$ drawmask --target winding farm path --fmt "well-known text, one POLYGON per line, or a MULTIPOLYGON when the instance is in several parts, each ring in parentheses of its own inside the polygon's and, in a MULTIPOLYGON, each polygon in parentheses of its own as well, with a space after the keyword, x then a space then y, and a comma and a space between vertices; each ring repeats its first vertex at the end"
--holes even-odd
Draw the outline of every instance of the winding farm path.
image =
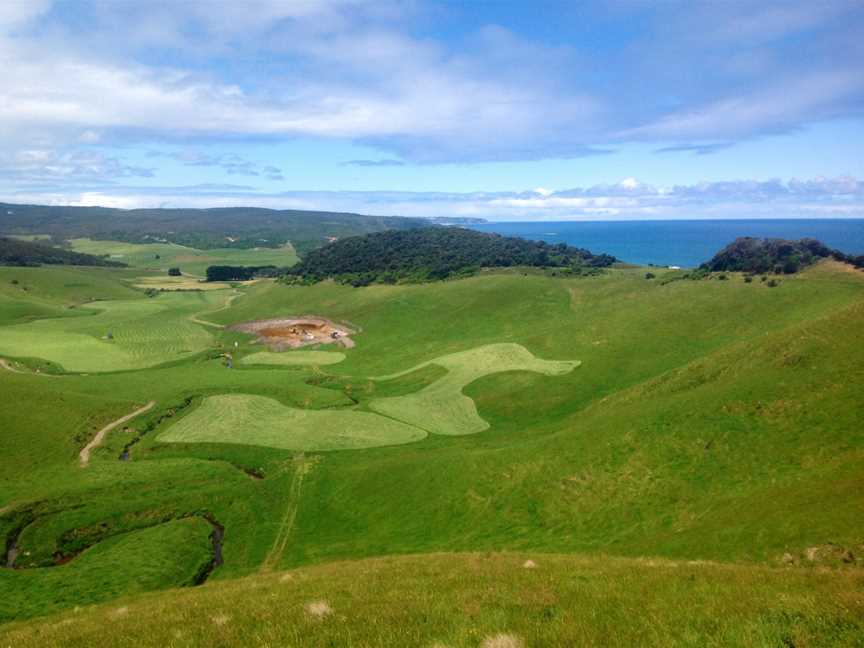
POLYGON ((213 314, 228 309, 236 298, 244 294, 240 291, 235 289, 234 293, 228 296, 224 304, 219 308, 212 310, 198 312, 188 317, 189 321, 202 325, 221 329, 226 327, 224 325, 199 319, 198 315, 213 314))
POLYGON ((0 358, 0 368, 4 369, 10 372, 23 375, 34 375, 46 377, 57 378, 62 377, 54 374, 31 372, 32 371, 24 371, 17 368, 7 360, 0 358))
POLYGON ((118 419, 110 423, 97 432, 91 441, 80 451, 79 456, 80 466, 83 468, 89 465, 90 455, 93 450, 100 445, 107 433, 117 427, 154 407, 156 402, 151 400, 149 403, 118 419))

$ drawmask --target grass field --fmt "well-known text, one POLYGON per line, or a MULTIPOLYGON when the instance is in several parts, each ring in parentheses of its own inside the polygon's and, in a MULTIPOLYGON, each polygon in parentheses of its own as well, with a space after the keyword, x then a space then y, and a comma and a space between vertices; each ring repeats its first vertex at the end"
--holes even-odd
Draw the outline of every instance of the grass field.
POLYGON ((249 249, 221 248, 201 250, 169 243, 136 244, 117 241, 96 241, 88 239, 72 239, 70 242, 72 250, 98 256, 105 256, 133 267, 167 272, 169 268, 178 267, 185 273, 197 277, 205 276, 207 266, 215 265, 248 265, 255 266, 274 265, 280 267, 287 267, 295 264, 298 258, 293 248, 289 245, 279 248, 257 248, 249 249))
POLYGON ((340 352, 310 350, 310 351, 269 352, 265 351, 256 352, 245 356, 241 359, 241 364, 256 365, 285 365, 289 366, 304 365, 328 365, 340 363, 345 359, 345 354, 340 352))
POLYGON ((42 358, 58 365, 67 371, 92 372, 138 369, 188 357, 206 349, 212 343, 212 336, 205 327, 187 320, 189 316, 217 305, 218 301, 207 293, 165 293, 155 298, 99 302, 78 309, 87 316, 73 318, 47 319, 4 327, 0 331, 0 355, 24 358, 42 358))
POLYGON ((369 405, 372 410, 436 434, 449 435, 474 434, 488 429, 490 425, 478 415, 473 399, 462 394, 463 388, 482 377, 496 373, 512 371, 530 371, 550 376, 566 374, 579 365, 576 361, 546 361, 536 358, 526 349, 519 344, 489 344, 472 350, 445 355, 403 372, 375 379, 381 381, 396 378, 432 364, 444 367, 447 373, 427 387, 413 394, 373 400, 369 405))
POLYGON ((48 621, 0 627, 0 642, 21 647, 56 645, 96 647, 122 645, 123 638, 134 636, 136 645, 147 646, 352 646, 365 647, 444 646, 455 648, 508 648, 531 646, 700 646, 731 647, 798 646, 858 646, 864 629, 864 611, 859 576, 849 572, 830 573, 702 563, 537 554, 438 554, 330 564, 151 596, 63 614, 48 621))
POLYGON ((164 276, 148 276, 136 278, 134 285, 136 288, 172 291, 207 290, 218 290, 230 288, 230 284, 223 282, 209 282, 203 281, 195 277, 185 275, 180 277, 164 276))
POLYGON ((152 299, 130 286, 142 269, 0 268, 0 356, 21 360, 24 373, 0 372, 0 538, 17 539, 20 570, 0 569, 0 621, 0 645, 117 645, 131 635, 153 644, 422 645, 475 646, 501 632, 532 645, 854 645, 861 635, 864 475, 864 275, 826 262, 773 288, 732 274, 728 280, 686 281, 662 270, 649 282, 640 268, 566 280, 512 269, 436 284, 352 288, 327 282, 303 288, 265 281, 230 291, 163 293, 152 299), (193 318, 220 324, 310 313, 354 324, 356 347, 339 352, 297 350, 272 355, 243 334, 193 322, 193 318), (130 599, 143 591, 182 587, 211 554, 205 515, 224 526, 223 561, 204 585, 130 599), (99 429, 153 399, 155 408, 109 433, 84 470, 77 454, 99 429), (313 619, 303 606, 325 600, 334 614, 313 619), (127 597, 77 614, 65 608, 127 597), (218 356, 228 348, 239 360, 232 370, 218 356), (297 568, 285 582, 270 570, 297 568), (150 556, 159 569, 150 570, 138 556, 150 556), (57 611, 49 620, 20 620, 57 611))
POLYGON ((274 399, 252 395, 234 394, 207 397, 199 407, 159 435, 159 440, 168 443, 226 443, 254 445, 300 451, 319 451, 366 448, 410 443, 425 438, 426 434, 422 429, 370 413, 347 410, 326 410, 320 411, 286 407, 274 399))

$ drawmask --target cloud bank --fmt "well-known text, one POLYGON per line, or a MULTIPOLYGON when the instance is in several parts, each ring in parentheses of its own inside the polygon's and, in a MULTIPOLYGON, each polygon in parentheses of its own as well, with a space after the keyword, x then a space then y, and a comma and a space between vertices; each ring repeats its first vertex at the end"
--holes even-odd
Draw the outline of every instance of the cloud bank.
POLYGON ((346 211, 378 215, 478 217, 498 221, 606 220, 746 218, 864 218, 864 181, 849 177, 802 180, 736 181, 659 187, 628 178, 617 183, 555 191, 540 189, 521 192, 468 193, 368 191, 306 192, 298 191, 263 194, 241 185, 197 185, 182 187, 96 187, 76 192, 48 191, 33 195, 25 192, 0 195, 0 200, 10 202, 47 202, 51 204, 98 205, 124 208, 147 207, 194 207, 249 206, 274 208, 346 211))
MULTIPOLYGON (((0 130, 7 144, 29 140, 69 146, 88 136, 112 142, 146 139, 176 140, 251 137, 277 140, 294 137, 336 138, 368 143, 410 162, 428 163, 578 157, 602 153, 629 141, 661 142, 667 150, 710 151, 712 147, 797 129, 818 121, 862 115, 864 47, 860 40, 864 8, 859 2, 730 2, 681 5, 674 3, 617 5, 615 20, 639 27, 631 34, 597 44, 578 34, 564 42, 538 41, 490 21, 474 25, 465 33, 442 34, 424 4, 358 0, 210 2, 105 3, 94 0, 55 4, 43 1, 5 3, 0 12, 0 56, 5 74, 0 89, 0 130)), ((586 22, 609 20, 605 3, 587 3, 582 9, 586 22)))

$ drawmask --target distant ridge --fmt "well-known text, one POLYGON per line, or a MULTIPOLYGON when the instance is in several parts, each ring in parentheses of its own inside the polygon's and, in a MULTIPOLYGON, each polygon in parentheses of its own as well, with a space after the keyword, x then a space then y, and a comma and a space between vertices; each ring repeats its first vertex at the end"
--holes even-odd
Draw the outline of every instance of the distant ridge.
POLYGON ((99 266, 125 267, 125 264, 108 260, 92 255, 74 252, 38 243, 3 237, 0 237, 0 266, 27 266, 54 265, 99 266))
POLYGON ((370 216, 347 212, 295 210, 281 210, 247 207, 234 207, 199 209, 186 208, 120 209, 101 207, 26 205, 0 203, 0 234, 49 234, 57 240, 84 237, 99 240, 117 240, 135 243, 168 242, 201 249, 228 248, 280 247, 288 240, 300 254, 334 239, 391 229, 406 229, 431 226, 432 222, 427 219, 392 216, 370 216))

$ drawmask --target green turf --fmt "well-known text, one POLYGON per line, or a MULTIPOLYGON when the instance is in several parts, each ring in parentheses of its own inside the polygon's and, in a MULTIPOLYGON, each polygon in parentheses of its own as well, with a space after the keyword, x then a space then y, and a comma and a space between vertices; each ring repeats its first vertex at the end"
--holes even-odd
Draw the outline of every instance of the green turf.
POLYGON ((306 351, 268 352, 264 351, 249 354, 241 359, 241 364, 256 365, 328 365, 340 363, 345 359, 345 354, 340 352, 311 350, 313 351, 306 351))
POLYGON ((169 243, 136 244, 117 241, 96 241, 82 238, 69 241, 74 251, 100 256, 107 255, 110 259, 124 263, 137 268, 165 271, 173 267, 179 267, 183 272, 200 277, 205 276, 207 266, 214 265, 248 265, 255 266, 274 265, 278 267, 287 267, 296 263, 298 259, 293 247, 241 249, 231 248, 220 248, 201 250, 169 243))
POLYGON ((864 628, 864 611, 858 574, 651 560, 533 554, 437 554, 338 563, 255 577, 192 590, 177 590, 100 606, 0 628, 0 644, 30 648, 55 645, 95 648, 133 644, 140 646, 338 646, 492 648, 559 646, 762 648, 768 646, 858 647, 864 628), (531 559, 534 568, 523 567, 531 559))
POLYGON ((206 328, 187 319, 198 311, 211 310, 219 303, 212 293, 166 293, 150 299, 99 302, 80 309, 89 316, 70 319, 47 319, 0 328, 0 355, 25 358, 37 357, 49 360, 72 372, 96 372, 138 369, 184 358, 200 352, 212 344, 212 335, 206 328))
POLYGON ((191 583, 199 571, 210 562, 212 555, 209 538, 211 526, 197 517, 171 522, 111 538, 85 551, 65 565, 30 572, 0 570, 0 589, 17 591, 16 597, 0 597, 0 622, 16 618, 42 615, 69 607, 89 604, 139 592, 191 583))
POLYGON ((462 389, 475 380, 491 374, 510 371, 529 371, 551 376, 566 374, 579 365, 576 361, 547 361, 536 358, 527 349, 517 344, 493 344, 440 357, 406 371, 375 379, 381 381, 396 378, 432 364, 447 368, 447 374, 419 392, 407 395, 373 400, 369 405, 372 410, 431 432, 444 435, 461 435, 478 433, 488 429, 489 425, 478 414, 473 400, 462 394, 462 389))
MULTIPOLYGON (((828 262, 770 288, 733 274, 728 281, 671 281, 671 272, 646 282, 643 269, 616 270, 599 277, 566 280, 514 269, 443 283, 352 288, 326 282, 307 288, 264 282, 244 287, 227 307, 228 292, 163 294, 151 300, 128 286, 141 269, 0 268, 0 350, 3 356, 26 359, 23 365, 90 373, 57 377, 0 372, 0 540, 30 511, 19 545, 33 563, 0 581, 0 600, 18 617, 76 604, 52 594, 63 591, 66 570, 93 551, 92 568, 82 572, 68 592, 93 591, 112 578, 108 594, 138 592, 133 567, 138 554, 164 555, 160 537, 171 520, 210 513, 225 526, 225 562, 201 591, 219 594, 229 579, 261 570, 398 554, 514 550, 545 552, 586 555, 579 569, 561 564, 562 578, 533 590, 494 571, 473 590, 442 562, 424 557, 437 571, 412 581, 411 570, 382 572, 375 591, 450 591, 457 608, 438 607, 426 627, 419 621, 429 606, 407 606, 402 616, 350 616, 356 644, 387 645, 380 637, 477 646, 487 632, 512 630, 531 643, 633 644, 641 604, 657 601, 655 645, 700 645, 713 627, 720 645, 776 645, 787 635, 795 645, 847 643, 858 627, 845 614, 861 601, 852 586, 832 590, 829 583, 859 583, 864 447, 859 422, 864 419, 864 276, 828 262), (356 345, 340 363, 284 366, 242 362, 261 351, 247 336, 190 320, 226 323, 312 313, 354 324, 356 345), (443 437, 435 433, 400 445, 362 448, 342 436, 360 420, 384 422, 412 435, 482 421, 488 432, 443 437), (571 585, 580 587, 546 607, 557 622, 497 624, 515 606, 557 595, 571 585), (76 455, 98 429, 152 399, 156 408, 110 433, 82 471, 76 455), (611 556, 661 556, 680 561, 666 581, 652 580, 653 570, 611 556), (470 615, 472 596, 502 586, 505 602, 488 604, 481 617, 470 615), (838 558, 808 560, 808 547, 851 549, 853 567, 838 558), (113 572, 97 551, 118 547, 130 570, 113 572), (737 563, 695 572, 697 591, 684 564, 692 559, 737 563), (400 421, 375 412, 383 403, 408 404, 400 421), (63 567, 50 567, 55 554, 93 547, 63 567), (270 442, 303 437, 303 445, 248 445, 247 434, 270 442), (239 368, 230 369, 216 355, 236 344, 239 368), (579 371, 538 359, 581 361, 579 371), (428 634, 400 635, 401 627, 425 627, 428 634), (350 441, 352 452, 321 452, 336 445, 350 441), (447 407, 471 402, 473 417, 447 407), (754 565, 781 565, 785 553, 792 566, 769 570, 754 565), (142 544, 123 548, 119 540, 135 536, 142 544), (596 614, 572 616, 578 602, 596 614), (809 587, 819 588, 820 598, 800 598, 809 587), (184 442, 163 442, 186 427, 184 442), (500 358, 477 349, 511 349, 500 358), (111 324, 115 344, 99 339, 111 324)), ((291 644, 303 619, 248 608, 273 645, 291 644)), ((141 589, 178 585, 199 558, 189 556, 141 589)), ((235 643, 238 638, 205 618, 190 641, 235 643)), ((335 595, 320 582, 285 605, 335 595)), ((308 643, 344 642, 346 635, 328 630, 308 643)), ((21 646, 39 640, 22 629, 21 646)), ((80 644, 93 640, 82 622, 80 644)), ((163 598, 167 607, 191 593, 163 598)))
POLYGON ((254 445, 301 451, 319 451, 366 448, 410 443, 424 438, 426 434, 423 430, 370 413, 347 410, 331 410, 317 411, 286 407, 274 399, 251 395, 234 394, 208 397, 195 411, 180 420, 159 436, 159 440, 168 443, 226 443, 254 445))

